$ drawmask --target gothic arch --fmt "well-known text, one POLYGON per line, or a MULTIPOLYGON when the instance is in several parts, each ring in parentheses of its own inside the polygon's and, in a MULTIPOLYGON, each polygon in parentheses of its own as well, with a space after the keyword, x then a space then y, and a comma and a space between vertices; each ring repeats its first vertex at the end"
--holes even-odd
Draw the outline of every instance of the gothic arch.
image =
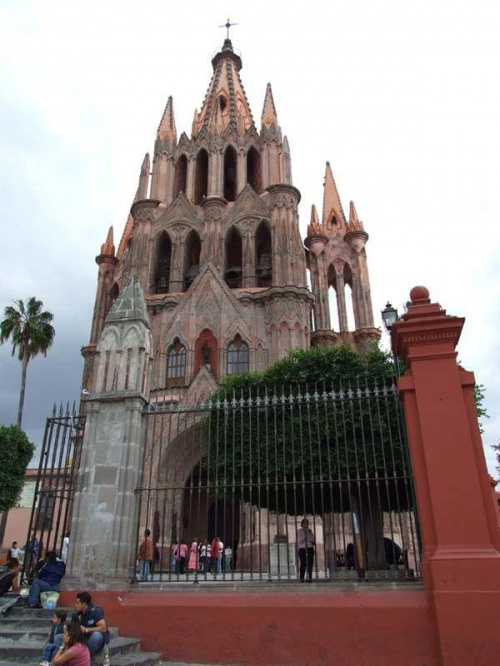
POLYGON ((179 337, 176 337, 168 348, 167 350, 166 367, 166 383, 167 387, 184 386, 186 382, 186 375, 187 353, 186 347, 180 341, 179 337))
POLYGON ((175 167, 175 172, 174 187, 173 198, 175 199, 180 192, 186 193, 187 181, 188 159, 184 153, 178 157, 175 167))
POLYGON ((255 236, 255 266, 257 278, 257 286, 262 287, 272 286, 272 238, 270 226, 267 220, 262 220, 259 224, 255 236))
POLYGON ((207 150, 201 147, 196 156, 195 177, 195 186, 194 190, 195 196, 194 203, 200 206, 207 195, 208 191, 208 170, 209 158, 207 150))
POLYGON ((230 202, 234 202, 237 197, 237 151, 230 143, 226 148, 224 154, 223 180, 224 186, 224 198, 230 202))
POLYGON ((226 375, 235 375, 250 371, 250 348, 247 342, 242 338, 240 334, 236 334, 227 346, 227 356, 226 375))
POLYGON ((210 329, 206 328, 201 331, 201 332, 195 342, 195 350, 194 373, 195 375, 201 366, 202 365, 209 365, 210 370, 216 379, 218 376, 218 355, 219 351, 217 339, 210 329), (204 356, 204 344, 209 350, 209 364, 204 356))
POLYGON ((246 156, 247 170, 247 181, 257 194, 260 194, 261 188, 261 166, 260 153, 253 144, 249 149, 246 156))
POLYGON ((240 288, 242 281, 243 257, 243 247, 242 236, 237 226, 233 225, 226 231, 225 242, 225 265, 224 278, 227 285, 231 288, 240 288))
POLYGON ((184 246, 184 260, 183 273, 185 289, 187 290, 199 273, 201 248, 201 240, 199 235, 196 230, 192 229, 187 235, 184 246))
POLYGON ((158 235, 156 241, 155 259, 154 263, 153 292, 159 294, 168 293, 170 288, 170 279, 172 256, 172 242, 170 236, 167 231, 163 230, 158 235))

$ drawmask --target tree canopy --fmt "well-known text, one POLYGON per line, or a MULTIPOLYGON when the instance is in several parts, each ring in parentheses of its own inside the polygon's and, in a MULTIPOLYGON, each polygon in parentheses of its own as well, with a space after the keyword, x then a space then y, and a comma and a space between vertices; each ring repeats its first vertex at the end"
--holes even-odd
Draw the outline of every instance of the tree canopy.
POLYGON ((25 470, 30 461, 35 450, 34 444, 29 441, 27 436, 23 430, 17 425, 5 426, 0 424, 0 459, 2 463, 0 466, 0 511, 5 511, 15 506, 17 500, 22 489, 25 477, 25 470))
POLYGON ((43 302, 31 296, 25 303, 21 300, 15 301, 15 306, 7 306, 4 310, 4 318, 0 323, 0 344, 11 341, 13 346, 11 355, 18 353, 18 357, 22 364, 22 375, 17 424, 21 426, 24 402, 27 367, 30 359, 40 353, 46 355, 48 348, 52 345, 55 335, 55 331, 51 323, 54 315, 48 311, 43 311, 43 302))
POLYGON ((216 493, 290 514, 322 513, 334 510, 348 511, 354 503, 366 504, 372 495, 377 497, 378 510, 404 510, 411 504, 409 488, 409 466, 403 442, 401 417, 393 383, 393 364, 390 356, 375 346, 363 354, 344 346, 330 348, 314 347, 296 350, 261 373, 250 373, 229 377, 213 395, 212 404, 217 405, 204 425, 207 443, 204 464, 210 483, 216 484, 216 493))

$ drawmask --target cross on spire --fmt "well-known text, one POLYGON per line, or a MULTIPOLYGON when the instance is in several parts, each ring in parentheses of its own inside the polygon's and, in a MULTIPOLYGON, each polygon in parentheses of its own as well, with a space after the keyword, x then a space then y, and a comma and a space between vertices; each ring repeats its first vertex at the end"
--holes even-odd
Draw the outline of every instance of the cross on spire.
POLYGON ((227 38, 229 41, 229 31, 230 27, 237 25, 239 25, 235 23, 231 23, 229 18, 228 17, 226 24, 219 26, 221 28, 226 28, 227 32, 227 38))

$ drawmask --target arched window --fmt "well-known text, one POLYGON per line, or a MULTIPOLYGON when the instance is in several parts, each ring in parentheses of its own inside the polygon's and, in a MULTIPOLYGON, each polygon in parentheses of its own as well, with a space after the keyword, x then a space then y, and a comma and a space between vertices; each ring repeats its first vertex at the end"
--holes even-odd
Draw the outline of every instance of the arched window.
POLYGON ((205 149, 201 149, 198 153, 196 159, 195 188, 195 205, 201 205, 204 199, 207 195, 208 189, 208 154, 205 149))
POLYGON ((178 158, 176 165, 175 173, 174 190, 174 198, 182 191, 184 194, 186 191, 187 177, 187 157, 183 154, 178 158))
POLYGON ((271 235, 268 224, 263 220, 259 226, 255 238, 256 262, 255 262, 257 278, 257 286, 262 287, 267 287, 272 285, 272 258, 271 235))
POLYGON ((243 341, 238 334, 228 346, 227 365, 227 375, 236 375, 249 371, 249 348, 247 343, 243 341))
POLYGON ((199 267, 201 248, 201 241, 198 233, 194 230, 192 230, 187 237, 185 245, 184 268, 184 275, 185 289, 187 290, 198 274, 199 272, 199 267))
POLYGON ((229 230, 226 236, 225 245, 225 274, 224 276, 226 284, 231 288, 241 288, 242 268, 242 238, 237 228, 233 226, 229 230))
POLYGON ((356 331, 357 326, 354 295, 353 292, 353 275, 350 266, 346 263, 344 267, 344 274, 345 294, 348 330, 351 331, 356 331))
POLYGON ((224 155, 224 197, 227 201, 232 202, 236 201, 237 187, 237 157, 235 149, 231 146, 228 146, 224 155))
POLYGON ((156 264, 154 283, 154 289, 155 293, 160 294, 168 293, 170 285, 170 275, 172 246, 170 236, 164 230, 160 236, 157 243, 156 264))
POLYGON ((117 283, 115 282, 111 288, 109 293, 110 301, 110 307, 112 306, 119 294, 119 287, 117 283))
POLYGON ((180 342, 178 338, 176 338, 167 355, 167 386, 172 387, 179 386, 183 386, 185 383, 186 359, 186 349, 180 342))
POLYGON ((255 191, 258 194, 260 194, 261 186, 261 176, 260 155, 253 145, 247 153, 247 181, 255 191))

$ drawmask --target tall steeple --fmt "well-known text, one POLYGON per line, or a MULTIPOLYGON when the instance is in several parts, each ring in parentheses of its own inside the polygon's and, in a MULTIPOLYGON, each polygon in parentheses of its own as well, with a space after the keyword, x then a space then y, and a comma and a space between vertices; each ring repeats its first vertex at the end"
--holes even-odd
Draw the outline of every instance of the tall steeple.
POLYGON ((253 119, 250 107, 239 74, 242 64, 241 57, 234 52, 231 41, 226 39, 221 50, 213 57, 212 64, 214 72, 204 101, 199 113, 195 113, 193 124, 193 139, 197 136, 203 128, 207 128, 209 132, 217 132, 232 127, 237 134, 242 135, 253 125, 253 119))

